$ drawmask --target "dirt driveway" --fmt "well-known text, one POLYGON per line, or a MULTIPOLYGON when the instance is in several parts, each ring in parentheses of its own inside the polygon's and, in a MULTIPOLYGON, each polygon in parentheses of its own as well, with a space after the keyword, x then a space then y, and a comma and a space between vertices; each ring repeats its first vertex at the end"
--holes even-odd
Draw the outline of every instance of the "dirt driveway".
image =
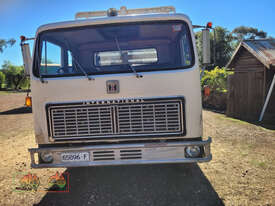
POLYGON ((152 165, 82 168, 58 169, 59 172, 68 172, 70 183, 70 193, 52 193, 39 190, 30 192, 15 190, 21 176, 29 172, 34 173, 40 178, 41 188, 46 188, 49 176, 55 174, 56 169, 30 169, 27 148, 36 146, 32 130, 32 114, 21 108, 24 103, 24 94, 10 94, 0 93, 0 159, 0 205, 116 205, 224 205, 275 205, 275 131, 269 130, 237 120, 227 118, 223 115, 204 110, 204 135, 213 137, 212 151, 213 159, 210 163, 198 164, 160 165, 152 165))

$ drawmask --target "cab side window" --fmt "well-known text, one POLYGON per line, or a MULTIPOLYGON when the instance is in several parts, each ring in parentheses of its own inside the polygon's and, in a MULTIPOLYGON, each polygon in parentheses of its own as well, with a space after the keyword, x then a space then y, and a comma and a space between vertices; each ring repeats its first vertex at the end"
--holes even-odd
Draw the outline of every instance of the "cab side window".
POLYGON ((57 45, 47 41, 43 41, 42 52, 40 67, 40 75, 57 75, 61 73, 62 73, 62 57, 61 53, 62 51, 61 47, 57 45))
POLYGON ((182 58, 182 64, 185 66, 191 65, 192 60, 192 56, 191 53, 192 55, 191 49, 190 42, 187 34, 186 33, 181 37, 180 41, 181 45, 179 46, 181 46, 182 58))

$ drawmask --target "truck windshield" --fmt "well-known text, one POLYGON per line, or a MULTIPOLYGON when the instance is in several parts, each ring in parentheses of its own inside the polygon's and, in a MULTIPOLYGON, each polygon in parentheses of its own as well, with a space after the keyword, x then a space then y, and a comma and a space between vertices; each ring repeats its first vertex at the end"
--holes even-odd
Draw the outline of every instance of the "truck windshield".
POLYGON ((51 30, 43 32, 39 35, 38 42, 36 49, 34 73, 36 76, 45 77, 70 76, 87 74, 91 75, 117 73, 129 73, 133 70, 129 67, 134 67, 135 71, 140 72, 179 69, 187 68, 192 66, 194 62, 194 55, 190 32, 186 23, 182 21, 161 21, 155 22, 129 23, 79 27, 67 29, 51 30))

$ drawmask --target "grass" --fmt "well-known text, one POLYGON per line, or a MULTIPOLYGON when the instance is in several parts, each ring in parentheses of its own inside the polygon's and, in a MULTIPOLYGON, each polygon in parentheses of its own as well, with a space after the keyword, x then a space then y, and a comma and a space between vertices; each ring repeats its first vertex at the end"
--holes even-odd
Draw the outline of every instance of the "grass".
POLYGON ((253 159, 250 161, 250 163, 251 165, 262 169, 267 169, 268 168, 268 164, 265 162, 253 159))
POLYGON ((12 90, 0 90, 0 95, 5 95, 14 94, 25 93, 27 92, 20 90, 22 91, 12 90))
POLYGON ((270 131, 275 133, 275 127, 274 125, 270 125, 270 123, 260 122, 262 123, 258 122, 249 122, 238 119, 233 118, 225 116, 224 114, 223 116, 219 116, 217 117, 224 120, 228 120, 235 123, 247 125, 252 125, 256 126, 261 129, 266 131, 270 131))
POLYGON ((208 111, 204 111, 204 135, 208 136, 212 136, 213 140, 212 147, 213 160, 208 164, 201 164, 200 166, 207 177, 223 201, 225 205, 250 205, 273 205, 275 202, 275 181, 275 155, 274 151, 275 145, 275 130, 267 129, 257 125, 237 119, 229 118, 222 114, 219 114, 208 111))
POLYGON ((16 92, 10 91, 0 91, 0 95, 6 95, 9 94, 14 93, 16 92))
POLYGON ((236 123, 245 124, 249 124, 247 125, 252 124, 245 121, 233 118, 225 116, 218 116, 218 118, 226 120, 229 120, 236 123))
POLYGON ((249 152, 245 151, 241 151, 241 156, 244 157, 248 156, 249 154, 249 152))

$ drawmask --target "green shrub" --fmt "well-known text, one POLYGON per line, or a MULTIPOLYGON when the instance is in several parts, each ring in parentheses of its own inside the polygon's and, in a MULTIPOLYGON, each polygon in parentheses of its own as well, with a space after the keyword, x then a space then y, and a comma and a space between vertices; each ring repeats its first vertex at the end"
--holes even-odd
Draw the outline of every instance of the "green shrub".
POLYGON ((206 85, 210 87, 212 91, 227 92, 227 77, 232 74, 234 73, 226 70, 225 68, 219 68, 218 66, 213 69, 214 70, 209 71, 205 71, 201 80, 201 85, 202 89, 206 85))
POLYGON ((4 73, 5 77, 6 88, 13 89, 15 89, 16 90, 20 88, 23 89, 27 88, 29 83, 29 80, 25 77, 24 72, 23 66, 16 66, 11 64, 11 62, 7 61, 6 60, 2 66, 2 72, 4 73))

